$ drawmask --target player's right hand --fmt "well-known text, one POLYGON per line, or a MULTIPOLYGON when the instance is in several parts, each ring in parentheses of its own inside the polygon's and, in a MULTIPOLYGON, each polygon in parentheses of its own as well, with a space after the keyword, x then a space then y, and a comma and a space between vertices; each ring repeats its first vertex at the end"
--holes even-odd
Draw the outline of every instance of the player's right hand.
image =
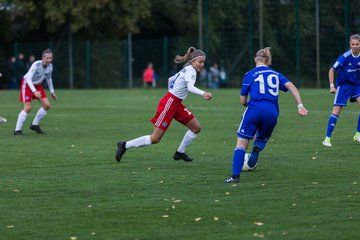
POLYGON ((334 87, 330 87, 330 93, 331 93, 335 94, 336 92, 336 88, 334 87))
POLYGON ((42 96, 41 97, 41 92, 37 91, 35 91, 34 94, 37 98, 41 98, 42 96))

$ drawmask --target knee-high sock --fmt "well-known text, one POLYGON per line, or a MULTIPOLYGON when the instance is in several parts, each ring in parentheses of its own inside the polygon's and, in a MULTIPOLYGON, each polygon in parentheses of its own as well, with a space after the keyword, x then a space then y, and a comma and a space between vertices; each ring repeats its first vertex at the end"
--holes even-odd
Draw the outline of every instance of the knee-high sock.
POLYGON ((15 131, 20 131, 22 128, 25 121, 27 117, 28 113, 23 110, 19 113, 16 125, 15 131))
POLYGON ((248 162, 249 167, 253 167, 257 164, 260 151, 261 151, 265 148, 266 144, 266 141, 262 141, 256 140, 255 139, 252 151, 249 159, 248 162))
POLYGON ((329 118, 327 130, 326 135, 327 137, 331 138, 331 136, 335 127, 337 122, 338 116, 334 114, 331 114, 330 118, 329 118))
POLYGON ((242 147, 236 147, 234 151, 234 153, 232 163, 232 176, 235 177, 239 177, 244 163, 244 158, 246 149, 242 147))
POLYGON ((360 133, 360 114, 359 114, 357 128, 357 132, 360 133))
POLYGON ((141 147, 149 145, 153 144, 152 143, 150 137, 150 135, 147 135, 140 137, 126 142, 126 149, 128 149, 134 147, 141 147))
POLYGON ((36 115, 32 123, 34 125, 39 125, 40 120, 44 118, 46 116, 47 112, 43 107, 39 107, 41 108, 38 110, 36 115))
POLYGON ((179 147, 177 151, 181 153, 184 153, 186 149, 187 146, 191 144, 193 140, 197 137, 197 134, 196 134, 190 130, 188 130, 185 134, 179 147))

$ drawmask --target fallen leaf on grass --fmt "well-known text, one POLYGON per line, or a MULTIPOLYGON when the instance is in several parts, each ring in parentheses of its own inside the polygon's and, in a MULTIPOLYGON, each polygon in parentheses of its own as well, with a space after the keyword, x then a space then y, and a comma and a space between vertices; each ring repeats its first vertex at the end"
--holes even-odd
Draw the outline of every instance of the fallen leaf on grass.
POLYGON ((254 233, 253 236, 261 238, 264 238, 264 234, 262 234, 254 233))
POLYGON ((254 222, 254 224, 260 226, 264 225, 264 223, 260 222, 254 222))

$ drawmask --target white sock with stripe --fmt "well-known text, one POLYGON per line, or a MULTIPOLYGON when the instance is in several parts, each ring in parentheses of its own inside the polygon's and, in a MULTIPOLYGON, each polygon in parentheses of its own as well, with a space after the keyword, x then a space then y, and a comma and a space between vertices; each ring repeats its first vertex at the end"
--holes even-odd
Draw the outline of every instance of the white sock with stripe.
POLYGON ((147 136, 143 136, 126 142, 126 149, 128 149, 134 147, 141 147, 149 145, 153 144, 152 143, 150 137, 150 135, 145 135, 147 136))
POLYGON ((15 131, 21 131, 24 123, 27 117, 28 113, 23 110, 19 113, 16 125, 15 131))
POLYGON ((42 107, 41 106, 37 113, 32 123, 32 125, 39 125, 40 120, 45 117, 45 116, 47 113, 47 111, 42 107))
POLYGON ((187 146, 191 144, 193 140, 197 137, 197 134, 196 134, 190 130, 188 130, 185 134, 183 139, 177 151, 181 153, 184 153, 186 149, 187 146))

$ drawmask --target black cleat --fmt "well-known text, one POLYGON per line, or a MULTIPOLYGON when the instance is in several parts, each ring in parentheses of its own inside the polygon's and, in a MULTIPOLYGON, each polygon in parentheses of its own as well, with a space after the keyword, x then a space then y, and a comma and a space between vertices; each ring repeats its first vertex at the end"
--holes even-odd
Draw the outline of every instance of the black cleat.
POLYGON ((193 161, 193 158, 189 157, 187 154, 178 152, 179 151, 176 151, 173 157, 175 161, 181 160, 179 159, 186 161, 184 162, 189 162, 193 161))
POLYGON ((44 134, 44 133, 39 126, 40 125, 32 125, 31 123, 30 128, 30 129, 38 133, 39 134, 44 134))
POLYGON ((126 151, 126 142, 124 141, 119 141, 117 144, 117 149, 115 157, 116 161, 120 162, 121 159, 123 155, 126 151))
POLYGON ((240 182, 240 178, 231 177, 225 180, 224 179, 224 183, 239 183, 240 182))
POLYGON ((18 130, 14 131, 13 135, 23 135, 23 134, 21 130, 18 130))

